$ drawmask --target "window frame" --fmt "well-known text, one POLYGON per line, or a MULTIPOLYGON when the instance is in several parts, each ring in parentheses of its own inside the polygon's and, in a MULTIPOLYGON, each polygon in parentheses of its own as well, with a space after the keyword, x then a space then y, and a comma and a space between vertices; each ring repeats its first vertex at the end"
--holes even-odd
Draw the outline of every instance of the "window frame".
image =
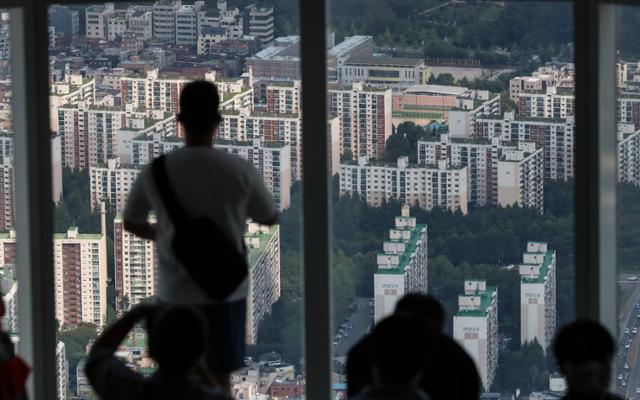
MULTIPOLYGON (((0 0, 0 8, 10 9, 14 131, 15 135, 16 185, 15 192, 19 291, 20 353, 32 367, 28 394, 35 399, 46 399, 56 391, 55 362, 55 335, 53 272, 53 207, 51 202, 36 200, 50 197, 51 187, 50 146, 47 140, 33 140, 49 130, 48 57, 47 6, 54 4, 87 4, 88 0, 0 0), (37 114, 47 118, 28 118, 37 114)), ((616 166, 615 123, 615 5, 640 5, 639 0, 574 0, 574 17, 574 35, 576 75, 576 131, 584 132, 575 144, 575 304, 576 316, 600 321, 615 334, 617 309, 616 232, 616 166)), ((303 117, 303 171, 307 184, 303 185, 304 315, 304 332, 306 379, 306 395, 309 400, 327 400, 331 395, 331 356, 330 210, 326 126, 326 112, 304 112, 303 117)), ((300 11, 302 110, 318 110, 327 108, 326 76, 326 35, 328 24, 328 0, 308 1, 298 0, 300 11)))

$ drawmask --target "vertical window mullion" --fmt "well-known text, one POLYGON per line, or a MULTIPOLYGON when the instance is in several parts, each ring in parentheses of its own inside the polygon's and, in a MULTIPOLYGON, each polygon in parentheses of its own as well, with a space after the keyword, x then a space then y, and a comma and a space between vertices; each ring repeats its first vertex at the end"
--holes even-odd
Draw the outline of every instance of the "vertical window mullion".
POLYGON ((13 111, 15 146, 15 195, 17 246, 20 353, 32 367, 28 389, 30 398, 38 400, 50 398, 56 391, 55 355, 56 335, 54 308, 52 229, 52 216, 51 161, 49 136, 48 83, 48 51, 47 10, 45 4, 36 0, 24 1, 21 8, 11 10, 10 20, 11 50, 11 66, 13 90, 13 111))
POLYGON ((304 306, 306 389, 306 398, 310 400, 328 400, 331 396, 331 304, 330 271, 329 182, 327 132, 327 70, 326 66, 327 38, 327 0, 309 1, 299 0, 300 14, 302 95, 303 156, 303 198, 304 306))

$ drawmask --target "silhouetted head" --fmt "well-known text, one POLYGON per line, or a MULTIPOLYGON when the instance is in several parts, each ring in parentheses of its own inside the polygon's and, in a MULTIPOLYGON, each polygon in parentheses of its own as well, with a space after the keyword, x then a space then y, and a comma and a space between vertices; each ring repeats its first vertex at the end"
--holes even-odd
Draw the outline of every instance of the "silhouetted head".
POLYGON ((419 293, 409 293, 400 299, 396 306, 395 311, 396 314, 408 314, 417 316, 424 319, 425 323, 435 332, 442 332, 444 327, 445 315, 445 311, 441 303, 437 299, 432 296, 419 293))
POLYGON ((591 395, 607 391, 609 385, 611 372, 611 365, 615 351, 615 344, 614 340, 607 330, 598 323, 586 320, 578 320, 561 328, 556 336, 554 344, 554 352, 561 371, 566 376, 569 393, 583 393, 591 395))
POLYGON ((182 90, 180 97, 180 112, 178 115, 178 119, 185 129, 187 137, 191 136, 194 138, 212 136, 221 119, 218 109, 220 101, 217 88, 213 83, 202 80, 198 80, 186 84, 182 90))
POLYGON ((204 318, 200 312, 193 308, 184 306, 171 306, 160 311, 154 319, 152 326, 149 330, 149 353, 157 362, 160 369, 172 375, 184 375, 189 374, 202 358, 205 352, 208 329, 204 318))
POLYGON ((416 384, 426 362, 431 341, 431 332, 427 325, 419 318, 403 315, 394 314, 377 323, 372 334, 372 358, 374 378, 375 383, 381 384, 404 385, 416 384))

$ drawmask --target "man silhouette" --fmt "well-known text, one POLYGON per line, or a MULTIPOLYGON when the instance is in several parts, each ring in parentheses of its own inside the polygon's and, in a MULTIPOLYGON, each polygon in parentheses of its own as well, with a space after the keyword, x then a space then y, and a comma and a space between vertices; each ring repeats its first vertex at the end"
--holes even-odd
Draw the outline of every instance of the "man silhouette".
MULTIPOLYGON (((185 215, 194 218, 205 217, 217 226, 237 252, 244 253, 244 233, 246 221, 249 217, 256 223, 270 225, 277 222, 278 213, 271 195, 264 185, 260 176, 249 162, 212 147, 214 136, 221 119, 219 112, 219 95, 215 85, 205 81, 194 81, 184 87, 180 100, 180 112, 177 117, 185 132, 185 147, 173 151, 164 156, 165 177, 185 215)), ((230 372, 243 366, 246 315, 246 300, 248 285, 246 278, 221 301, 213 300, 201 287, 202 282, 196 282, 177 258, 172 245, 176 230, 154 175, 153 166, 147 166, 139 175, 131 190, 124 213, 124 228, 138 236, 158 242, 158 287, 157 296, 161 302, 169 304, 198 305, 207 319, 210 327, 207 359, 209 368, 220 383, 228 388, 230 372), (148 213, 154 209, 157 215, 157 227, 148 222, 148 213)), ((211 268, 211 260, 201 260, 203 268, 211 268)), ((211 259, 215 261, 215 243, 211 243, 211 259)), ((220 271, 219 279, 223 279, 224 271, 220 271)))
POLYGON ((553 348, 560 370, 566 379, 568 388, 565 400, 616 400, 621 398, 609 392, 612 369, 612 363, 615 352, 615 344, 614 340, 607 330, 598 323, 586 320, 578 320, 565 326, 558 331, 554 343, 553 348))
POLYGON ((203 400, 232 400, 222 387, 217 387, 209 376, 204 363, 207 335, 207 327, 204 318, 198 310, 182 306, 168 306, 138 305, 106 329, 95 342, 91 349, 85 370, 88 379, 96 393, 104 400, 162 400, 166 399, 203 400), (147 320, 149 340, 149 354, 158 362, 158 370, 148 379, 129 367, 114 354, 136 323, 147 320))

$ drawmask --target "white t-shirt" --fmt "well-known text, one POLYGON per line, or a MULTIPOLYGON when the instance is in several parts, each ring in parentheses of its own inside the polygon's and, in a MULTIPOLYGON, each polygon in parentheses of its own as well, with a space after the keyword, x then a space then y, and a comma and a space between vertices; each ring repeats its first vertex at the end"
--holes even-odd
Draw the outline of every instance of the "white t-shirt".
MULTIPOLYGON (((255 169, 248 161, 213 148, 186 146, 166 154, 165 164, 169 181, 181 207, 189 217, 205 216, 210 218, 227 236, 236 245, 238 250, 242 250, 246 220, 250 218, 257 222, 266 221, 274 218, 277 212, 273 198, 255 169)), ((131 190, 124 212, 124 220, 132 223, 141 224, 146 222, 150 211, 155 210, 157 218, 158 274, 158 296, 161 301, 179 304, 201 304, 209 301, 206 295, 191 278, 185 269, 175 258, 171 246, 174 232, 172 222, 157 191, 151 165, 147 165, 138 177, 131 190)), ((246 279, 225 301, 243 300, 247 294, 248 283, 246 279)))

